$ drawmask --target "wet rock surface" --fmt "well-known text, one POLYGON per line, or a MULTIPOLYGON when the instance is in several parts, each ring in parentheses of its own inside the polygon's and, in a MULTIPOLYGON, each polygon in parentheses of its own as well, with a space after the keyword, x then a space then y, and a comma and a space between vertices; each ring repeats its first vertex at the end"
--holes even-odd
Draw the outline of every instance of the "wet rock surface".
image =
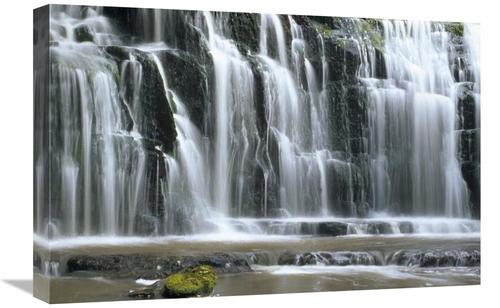
POLYGON ((481 260, 480 252, 477 250, 464 250, 442 251, 402 251, 394 254, 389 264, 394 264, 402 266, 416 266, 424 268, 433 267, 471 267, 480 266, 481 260))
POLYGON ((382 253, 376 251, 372 252, 326 251, 294 252, 285 252, 280 255, 278 261, 278 265, 290 265, 301 266, 310 265, 333 266, 362 265, 374 265, 379 266, 392 265, 427 268, 434 267, 480 267, 480 251, 476 250, 452 250, 448 251, 416 250, 405 250, 396 253, 386 259, 382 253))
POLYGON ((298 266, 313 265, 336 266, 359 265, 381 265, 380 260, 376 260, 370 253, 366 252, 326 252, 323 251, 319 252, 306 252, 295 254, 284 254, 280 257, 279 264, 282 265, 294 265, 298 266))
POLYGON ((189 268, 205 265, 211 266, 215 274, 243 273, 253 271, 246 260, 223 253, 213 253, 208 255, 196 256, 168 257, 162 258, 137 254, 129 255, 104 255, 90 256, 82 255, 69 258, 66 265, 66 272, 71 273, 82 271, 98 271, 100 275, 116 278, 162 279, 189 268))
MULTIPOLYGON (((225 253, 215 253, 202 256, 191 256, 160 258, 138 255, 111 255, 89 256, 75 256, 68 260, 66 269, 68 273, 81 272, 99 272, 99 275, 114 278, 138 278, 151 280, 164 279, 172 274, 184 272, 188 269, 206 265, 210 266, 216 275, 253 272, 250 263, 268 263, 260 257, 258 261, 249 262, 244 258, 238 258, 225 253)), ((387 264, 402 266, 437 267, 475 267, 480 266, 480 250, 462 250, 442 251, 404 250, 396 253, 389 257, 387 264)), ((313 265, 343 266, 350 265, 375 265, 382 266, 386 265, 383 257, 376 253, 364 252, 329 252, 323 251, 315 252, 284 252, 278 257, 277 264, 282 265, 292 265, 296 266, 313 265)), ((148 289, 138 290, 129 296, 146 297, 153 291, 148 289)))
POLYGON ((39 254, 35 252, 33 252, 33 266, 38 269, 41 270, 42 268, 42 260, 39 254))

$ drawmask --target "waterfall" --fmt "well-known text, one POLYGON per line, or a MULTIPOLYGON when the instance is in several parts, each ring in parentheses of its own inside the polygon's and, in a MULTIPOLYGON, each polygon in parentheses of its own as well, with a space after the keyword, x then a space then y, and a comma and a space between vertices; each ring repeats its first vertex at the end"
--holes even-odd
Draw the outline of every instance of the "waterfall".
POLYGON ((372 131, 370 139, 372 146, 372 160, 371 169, 374 194, 374 207, 381 208, 388 206, 401 207, 405 211, 419 215, 444 215, 450 217, 464 217, 466 213, 468 194, 466 184, 461 175, 457 154, 457 143, 455 133, 456 114, 453 99, 454 79, 448 67, 450 62, 448 54, 449 42, 449 34, 438 24, 420 21, 384 21, 385 34, 384 54, 388 78, 384 80, 365 78, 364 82, 369 86, 372 107, 369 114, 372 131))
POLYGON ((148 194, 144 190, 144 155, 142 145, 137 141, 138 133, 128 128, 130 119, 124 116, 123 103, 119 98, 120 87, 116 84, 115 77, 118 67, 101 56, 96 45, 86 41, 78 42, 79 38, 71 34, 78 34, 81 29, 92 29, 97 44, 117 44, 109 23, 89 7, 83 20, 73 19, 68 15, 71 11, 55 13, 51 25, 51 34, 58 43, 51 48, 51 58, 52 64, 50 86, 51 144, 51 171, 50 192, 53 197, 49 223, 61 233, 68 236, 100 234, 132 235, 134 231, 135 215, 143 194, 148 194), (133 164, 135 168, 129 169, 129 164, 133 164))
MULTIPOLYGON (((173 196, 181 194, 186 196, 178 196, 181 200, 181 204, 188 209, 184 210, 192 213, 195 222, 200 224, 210 207, 209 179, 203 147, 203 137, 196 127, 191 122, 185 106, 182 101, 169 87, 167 83, 166 74, 162 67, 162 64, 157 55, 153 53, 152 57, 162 77, 165 92, 169 97, 169 106, 175 111, 174 118, 178 134, 175 158, 165 153, 165 162, 169 171, 169 179, 165 189, 168 196, 173 196)), ((175 216, 176 209, 172 205, 180 201, 178 200, 174 203, 172 199, 166 199, 164 203, 168 206, 167 216, 175 216)), ((172 228, 171 222, 167 219, 166 224, 167 232, 171 233, 175 232, 175 228, 172 228)), ((192 229, 198 226, 191 226, 192 229)))
POLYGON ((379 214, 459 218, 471 218, 471 204, 475 197, 470 187, 474 180, 464 176, 463 168, 478 169, 480 86, 480 63, 476 27, 465 24, 459 51, 451 52, 452 36, 444 23, 419 21, 339 19, 329 24, 320 18, 305 21, 299 17, 273 14, 238 14, 218 12, 174 11, 136 9, 129 11, 138 27, 121 34, 113 20, 119 14, 105 8, 65 6, 51 6, 49 102, 44 102, 42 69, 34 71, 34 88, 41 96, 34 101, 50 129, 45 136, 36 131, 39 142, 35 149, 34 232, 47 237, 107 235, 116 236, 188 234, 238 227, 216 221, 232 218, 364 218, 379 214), (468 110, 469 96, 474 99, 473 125, 468 110))
POLYGON ((204 12, 195 25, 200 29, 205 29, 204 38, 211 55, 214 65, 214 101, 210 108, 215 117, 208 121, 214 130, 210 153, 207 158, 211 176, 209 180, 211 195, 209 200, 211 205, 222 214, 226 216, 241 212, 246 197, 244 191, 246 178, 251 171, 250 163, 255 155, 256 139, 256 125, 252 108, 253 98, 253 76, 249 63, 245 61, 235 45, 224 36, 228 17, 224 14, 213 14, 209 12, 204 12))

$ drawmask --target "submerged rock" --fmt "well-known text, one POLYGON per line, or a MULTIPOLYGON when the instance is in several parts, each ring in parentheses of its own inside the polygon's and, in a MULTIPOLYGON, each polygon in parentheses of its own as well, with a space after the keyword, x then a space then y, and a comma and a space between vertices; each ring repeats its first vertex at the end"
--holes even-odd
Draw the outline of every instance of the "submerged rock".
POLYGON ((133 298, 144 299, 148 299, 158 297, 162 297, 162 295, 165 291, 165 287, 164 280, 159 280, 154 283, 150 285, 131 290, 128 291, 128 296, 133 298))
POLYGON ((138 298, 151 298, 155 296, 155 292, 154 288, 150 287, 143 287, 133 290, 129 290, 129 297, 138 298))

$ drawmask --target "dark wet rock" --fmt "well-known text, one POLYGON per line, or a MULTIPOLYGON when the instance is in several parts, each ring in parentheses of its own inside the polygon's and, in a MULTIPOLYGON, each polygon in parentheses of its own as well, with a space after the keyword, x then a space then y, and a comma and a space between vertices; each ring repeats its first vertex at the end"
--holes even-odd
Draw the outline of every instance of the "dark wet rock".
POLYGON ((106 54, 114 59, 117 63, 121 63, 122 61, 129 60, 130 58, 130 51, 126 48, 128 47, 118 46, 103 46, 99 48, 101 49, 99 50, 103 50, 106 54))
POLYGON ((348 227, 347 224, 339 222, 322 222, 324 223, 319 223, 318 226, 317 234, 321 236, 339 236, 346 235, 348 227))
POLYGON ((297 265, 297 258, 296 253, 289 252, 285 252, 281 254, 280 255, 278 259, 278 265, 297 265))
POLYGON ((150 298, 154 297, 156 292, 154 287, 142 287, 137 289, 131 290, 129 290, 129 294, 128 292, 129 297, 138 298, 150 298))
POLYGON ((158 218, 155 217, 151 215, 138 215, 136 219, 136 221, 134 225, 135 227, 134 229, 137 234, 145 236, 150 235, 154 235, 157 231, 157 226, 159 225, 158 218))
POLYGON ((457 98, 458 125, 458 129, 469 130, 478 128, 478 124, 476 121, 478 109, 476 105, 476 101, 473 82, 464 82, 458 86, 457 92, 458 100, 457 98))
POLYGON ((301 233, 301 227, 302 223, 292 222, 286 222, 276 221, 274 222, 270 222, 265 228, 267 234, 288 235, 300 235, 301 233))
POLYGON ((231 26, 231 36, 235 41, 238 48, 240 52, 244 55, 250 52, 255 54, 259 53, 259 46, 260 28, 259 30, 260 21, 259 14, 245 13, 241 13, 233 12, 229 14, 229 22, 231 26))
POLYGON ((414 228, 412 223, 410 222, 399 222, 398 225, 400 232, 404 234, 410 234, 414 233, 414 228))
POLYGON ((128 291, 128 296, 133 298, 142 299, 160 298, 164 296, 163 295, 165 291, 165 283, 163 279, 161 279, 150 285, 133 289, 128 291))
POLYGON ((136 53, 137 59, 141 64, 143 73, 142 78, 143 78, 140 92, 141 96, 142 108, 140 116, 136 115, 139 119, 139 127, 146 137, 158 140, 162 142, 164 151, 168 152, 172 150, 177 136, 177 133, 173 117, 173 113, 169 106, 168 97, 164 87, 164 81, 156 64, 150 56, 140 53, 136 53))
MULTIPOLYGON (((169 101, 170 97, 166 91, 164 85, 164 80, 155 60, 150 54, 135 48, 118 46, 108 46, 99 48, 105 55, 115 62, 120 72, 117 77, 117 83, 123 81, 124 89, 120 97, 125 111, 131 110, 133 114, 137 128, 141 133, 143 137, 161 144, 163 151, 168 152, 173 150, 177 134, 175 123, 169 101), (142 72, 140 85, 133 84, 133 73, 132 68, 135 66, 140 67, 142 72), (137 61, 135 65, 129 64, 123 68, 124 61, 130 61, 132 54, 137 61)), ((128 126, 128 131, 132 128, 128 126)), ((133 123, 130 119, 128 122, 133 123)))
POLYGON ((245 257, 248 263, 252 265, 256 264, 261 265, 268 265, 272 264, 273 261, 274 263, 274 255, 266 251, 260 251, 258 252, 254 252, 246 253, 245 257))
POLYGON ((470 201, 469 205, 473 219, 480 219, 481 200, 480 179, 480 166, 479 162, 463 162, 461 168, 462 174, 470 192, 470 201))
POLYGON ((42 261, 40 255, 35 252, 33 252, 33 266, 39 269, 40 271, 42 268, 42 261))
POLYGON ((300 234, 305 235, 313 235, 314 233, 314 228, 312 224, 310 223, 301 223, 300 230, 300 234))
POLYGON ((369 224, 368 222, 367 230, 369 234, 379 235, 380 234, 392 234, 392 228, 390 224, 385 222, 370 222, 369 224))
POLYGON ((408 234, 412 234, 414 231, 413 225, 411 222, 407 221, 403 221, 398 223, 399 230, 401 233, 408 234))
POLYGON ((330 236, 332 237, 345 235, 347 234, 348 226, 346 223, 338 222, 324 222, 312 223, 304 222, 296 227, 297 232, 302 235, 310 235, 323 236, 327 237, 330 236))
POLYGON ((252 271, 251 267, 245 259, 240 258, 224 253, 212 253, 210 254, 197 256, 165 257, 163 258, 137 254, 127 255, 104 255, 88 256, 82 255, 69 258, 66 265, 66 271, 69 273, 81 271, 95 271, 100 272, 99 275, 106 275, 112 277, 154 279, 163 279, 174 273, 180 272, 189 268, 205 265, 211 266, 216 274, 243 273, 252 271))
POLYGON ((458 142, 459 148, 458 147, 460 159, 464 163, 470 163, 470 162, 474 163, 479 164, 480 154, 480 129, 472 129, 470 130, 462 130, 457 133, 458 138, 458 142))
POLYGON ((165 70, 168 84, 170 89, 176 93, 186 107, 191 120, 201 131, 203 128, 206 107, 205 105, 208 100, 207 95, 209 91, 207 87, 207 77, 206 66, 210 67, 213 65, 211 62, 207 63, 198 64, 194 58, 189 54, 176 51, 165 50, 165 51, 158 52, 158 56, 165 70))
POLYGON ((313 265, 340 266, 355 265, 381 265, 381 261, 376 259, 371 253, 367 252, 329 252, 322 251, 318 252, 303 252, 299 253, 287 252, 281 254, 278 261, 278 265, 294 265, 298 266, 313 265))
POLYGON ((251 272, 252 270, 250 266, 246 260, 241 258, 236 257, 226 253, 213 253, 208 255, 202 256, 186 256, 182 258, 179 266, 182 268, 186 268, 196 266, 207 265, 211 266, 216 274, 223 274, 238 273, 251 272))
POLYGON ((401 266, 416 266, 425 268, 430 267, 459 267, 457 266, 473 267, 480 266, 480 253, 478 250, 452 251, 429 251, 412 250, 408 251, 402 251, 393 255, 389 263, 401 266))
POLYGON ((478 113, 479 113, 478 102, 476 102, 476 93, 474 87, 478 86, 473 82, 464 82, 458 85, 457 94, 457 120, 458 128, 457 132, 458 136, 458 153, 461 163, 461 169, 462 175, 467 184, 467 187, 470 193, 469 204, 471 212, 473 218, 480 218, 480 129, 478 121, 479 118, 478 113))
POLYGON ((74 29, 74 33, 76 41, 81 42, 94 42, 94 30, 88 25, 82 25, 74 29))
MULTIPOLYGON (((140 139, 140 140, 145 149, 150 151, 157 152, 157 150, 157 148, 162 146, 162 143, 158 140, 146 138, 145 138, 140 139)), ((158 152, 158 153, 162 153, 160 152, 158 152)))

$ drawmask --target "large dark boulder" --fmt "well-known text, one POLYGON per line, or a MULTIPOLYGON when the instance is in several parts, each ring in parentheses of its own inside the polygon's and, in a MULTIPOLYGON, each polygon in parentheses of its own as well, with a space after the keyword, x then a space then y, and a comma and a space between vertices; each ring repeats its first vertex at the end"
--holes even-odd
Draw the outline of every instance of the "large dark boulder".
POLYGON ((398 225, 399 229, 402 234, 411 234, 415 232, 414 227, 412 223, 411 222, 407 222, 403 221, 404 222, 399 222, 398 225))
POLYGON ((95 42, 95 38, 94 40, 95 34, 93 28, 88 25, 82 24, 84 25, 79 26, 74 29, 75 40, 78 42, 95 42))
POLYGON ((379 235, 380 234, 393 234, 392 226, 389 223, 385 222, 369 222, 367 225, 367 230, 369 234, 379 235))
POLYGON ((217 274, 224 274, 239 273, 252 272, 251 267, 245 259, 233 256, 227 253, 213 253, 209 254, 200 256, 186 256, 182 257, 179 266, 182 268, 190 268, 188 267, 207 265, 212 267, 213 271, 217 274))
POLYGON ((321 236, 329 236, 334 237, 339 236, 346 235, 348 227, 346 223, 336 222, 324 222, 318 224, 317 234, 321 236))

